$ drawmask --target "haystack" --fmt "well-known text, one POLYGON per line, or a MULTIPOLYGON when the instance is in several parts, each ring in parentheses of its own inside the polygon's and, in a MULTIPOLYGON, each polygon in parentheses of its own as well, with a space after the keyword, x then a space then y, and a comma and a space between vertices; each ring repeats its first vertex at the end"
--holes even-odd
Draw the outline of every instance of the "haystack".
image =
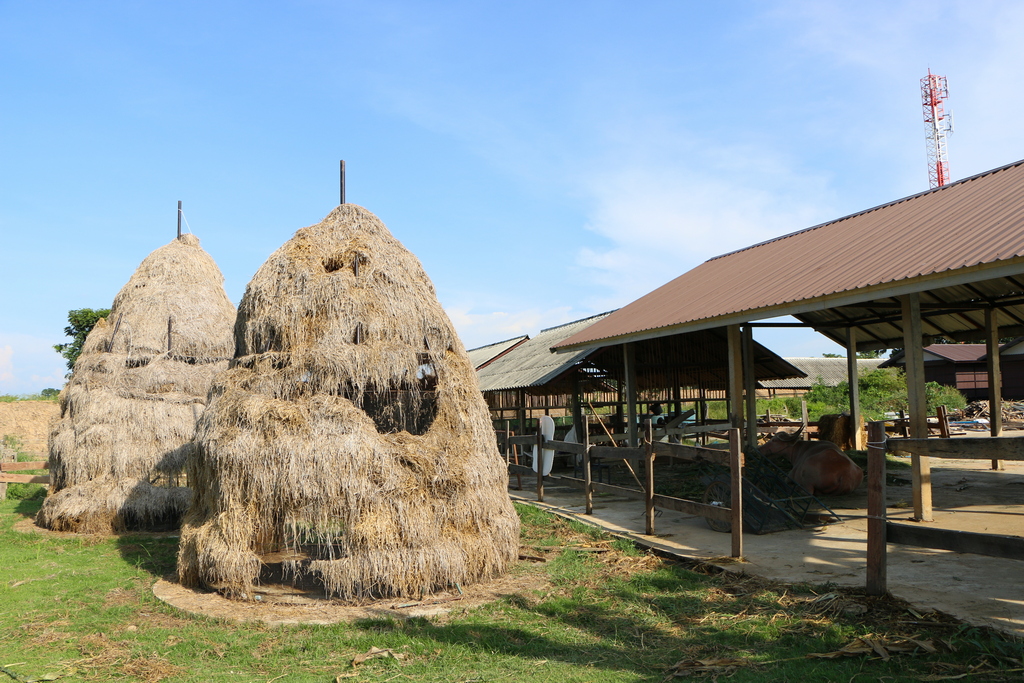
POLYGON ((209 406, 197 426, 196 452, 187 472, 197 494, 183 524, 178 563, 178 577, 184 585, 214 587, 233 598, 252 598, 254 585, 283 580, 348 601, 428 594, 436 589, 469 584, 501 574, 517 556, 519 523, 507 494, 507 475, 471 363, 418 260, 399 243, 376 216, 361 207, 345 203, 315 226, 301 229, 266 261, 251 281, 239 307, 235 360, 215 381, 209 406))
POLYGON ((149 255, 115 298, 109 318, 99 321, 90 333, 60 398, 61 416, 49 437, 52 488, 36 520, 53 530, 95 532, 176 527, 192 496, 185 483, 184 468, 194 431, 214 375, 225 368, 234 352, 233 327, 236 311, 223 290, 223 278, 213 259, 200 247, 196 237, 186 234, 149 255))

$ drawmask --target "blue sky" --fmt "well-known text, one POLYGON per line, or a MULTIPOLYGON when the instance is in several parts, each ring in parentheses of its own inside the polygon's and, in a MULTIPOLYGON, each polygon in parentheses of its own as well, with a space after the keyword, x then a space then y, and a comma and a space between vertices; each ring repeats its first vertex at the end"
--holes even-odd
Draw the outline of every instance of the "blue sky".
MULTIPOLYGON (((928 189, 919 81, 929 68, 948 77, 956 130, 948 146, 955 179, 1024 158, 1020 37, 1024 32, 1024 4, 1002 2, 616 2, 349 2, 337 1, 217 2, 0 2, 0 305, 0 393, 29 393, 63 383, 63 361, 55 352, 70 308, 107 307, 144 256, 174 238, 176 201, 182 199, 188 224, 219 264, 233 302, 267 256, 299 228, 320 221, 338 202, 338 159, 347 160, 349 201, 374 211, 422 262, 468 348, 619 307, 717 254, 928 189)), ((787 357, 841 351, 813 332, 758 331, 757 339, 787 357)))

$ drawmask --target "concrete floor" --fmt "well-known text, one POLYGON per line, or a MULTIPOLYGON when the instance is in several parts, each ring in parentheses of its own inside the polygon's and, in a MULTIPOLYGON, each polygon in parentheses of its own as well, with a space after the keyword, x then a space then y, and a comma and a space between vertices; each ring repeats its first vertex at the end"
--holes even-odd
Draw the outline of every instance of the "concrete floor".
MULTIPOLYGON (((729 570, 744 572, 788 583, 806 583, 864 587, 866 578, 866 493, 863 487, 849 496, 825 500, 843 518, 842 522, 814 528, 744 536, 744 562, 730 559, 731 535, 710 530, 704 519, 664 509, 655 520, 655 536, 644 535, 644 503, 609 495, 595 496, 594 516, 585 516, 583 493, 553 481, 546 485, 544 503, 537 503, 534 490, 510 491, 513 499, 600 526, 644 545, 684 557, 702 560, 729 570)), ((1010 560, 889 544, 887 570, 889 592, 924 610, 937 609, 972 624, 990 626, 1024 639, 1024 560, 1010 560)), ((1024 462, 1006 462, 1004 471, 991 471, 988 461, 932 459, 932 471, 935 527, 1024 537, 1024 462)), ((906 507, 911 497, 910 486, 887 487, 888 517, 894 521, 910 520, 912 511, 906 507)), ((533 484, 524 477, 524 486, 533 484)))

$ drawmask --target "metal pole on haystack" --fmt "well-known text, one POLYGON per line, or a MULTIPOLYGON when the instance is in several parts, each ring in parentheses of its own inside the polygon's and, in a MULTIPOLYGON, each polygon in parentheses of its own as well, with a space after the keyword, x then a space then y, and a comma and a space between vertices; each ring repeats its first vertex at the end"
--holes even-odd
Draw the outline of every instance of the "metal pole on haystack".
POLYGON ((921 79, 921 88, 923 112, 925 124, 929 181, 931 189, 945 186, 950 180, 949 164, 947 154, 946 136, 953 133, 953 114, 944 112, 944 102, 948 97, 947 77, 932 74, 929 68, 927 76, 921 79))
POLYGON ((181 236, 182 210, 182 201, 178 199, 177 206, 177 237, 179 240, 181 236))
POLYGON ((341 159, 340 164, 340 204, 346 204, 346 186, 346 174, 345 161, 341 159))

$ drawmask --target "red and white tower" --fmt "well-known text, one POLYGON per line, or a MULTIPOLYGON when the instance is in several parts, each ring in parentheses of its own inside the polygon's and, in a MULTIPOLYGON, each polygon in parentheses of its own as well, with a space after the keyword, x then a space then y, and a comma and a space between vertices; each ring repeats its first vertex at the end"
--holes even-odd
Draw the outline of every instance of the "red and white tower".
POLYGON ((949 96, 946 77, 931 74, 930 69, 927 76, 921 79, 922 101, 926 135, 929 180, 931 188, 942 187, 950 181, 950 175, 946 139, 953 131, 952 115, 944 112, 943 102, 949 96))

